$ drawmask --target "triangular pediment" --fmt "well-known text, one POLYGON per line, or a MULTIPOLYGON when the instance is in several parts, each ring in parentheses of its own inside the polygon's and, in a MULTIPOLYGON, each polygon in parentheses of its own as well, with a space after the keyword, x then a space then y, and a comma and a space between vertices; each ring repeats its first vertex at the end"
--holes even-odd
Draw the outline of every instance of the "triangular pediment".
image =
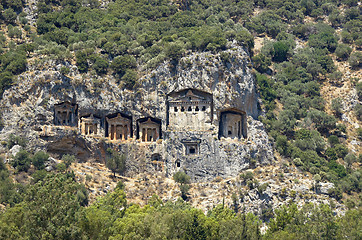
POLYGON ((176 97, 170 101, 173 101, 171 102, 178 101, 201 101, 206 100, 206 98, 202 96, 194 94, 192 90, 188 90, 185 95, 177 97, 176 97))

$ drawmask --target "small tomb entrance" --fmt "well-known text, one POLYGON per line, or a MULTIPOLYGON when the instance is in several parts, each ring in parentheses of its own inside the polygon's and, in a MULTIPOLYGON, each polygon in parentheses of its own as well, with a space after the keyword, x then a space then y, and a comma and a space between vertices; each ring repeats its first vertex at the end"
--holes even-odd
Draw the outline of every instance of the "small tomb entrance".
POLYGON ((247 131, 246 116, 245 112, 239 110, 234 109, 228 110, 221 112, 220 118, 219 129, 219 139, 220 137, 231 138, 235 138, 239 139, 248 137, 247 136, 247 131))
POLYGON ((142 118, 137 121, 137 126, 138 130, 137 132, 138 136, 137 137, 143 142, 154 142, 161 138, 161 122, 160 120, 149 117, 145 118, 142 118))
POLYGON ((153 155, 152 153, 151 160, 153 165, 156 171, 163 171, 163 162, 160 154, 156 153, 154 153, 153 155))
POLYGON ((77 124, 77 112, 78 108, 77 104, 73 104, 69 102, 65 102, 58 104, 54 105, 54 123, 55 125, 66 126, 76 126, 77 124))
POLYGON ((185 155, 198 155, 199 153, 200 148, 200 144, 201 140, 182 140, 183 145, 184 143, 185 149, 185 155))
POLYGON ((117 114, 112 114, 107 116, 106 119, 106 136, 111 140, 123 140, 121 141, 127 140, 132 137, 132 121, 131 117, 121 113, 115 113, 117 114))

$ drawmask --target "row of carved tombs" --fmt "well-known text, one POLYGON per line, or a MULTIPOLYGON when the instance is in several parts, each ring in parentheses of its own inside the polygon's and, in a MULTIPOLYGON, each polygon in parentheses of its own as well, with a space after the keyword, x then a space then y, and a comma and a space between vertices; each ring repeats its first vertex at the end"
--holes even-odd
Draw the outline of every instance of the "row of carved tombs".
MULTIPOLYGON (((105 132, 103 133, 101 126, 101 118, 92 114, 85 115, 80 117, 78 125, 82 135, 91 136, 96 136, 100 137, 104 135, 111 140, 127 140, 132 137, 132 120, 129 116, 119 113, 108 115, 105 119, 105 132)), ((137 138, 144 142, 150 142, 157 141, 161 135, 161 121, 148 117, 137 120, 137 126, 138 130, 137 134, 137 138)), ((77 126, 76 118, 77 114, 77 105, 66 102, 54 106, 54 124, 62 126, 70 126, 72 127, 77 126)))
MULTIPOLYGON (((186 89, 178 92, 173 92, 168 95, 167 104, 167 127, 169 130, 182 131, 188 130, 195 131, 206 131, 212 128, 213 116, 213 99, 212 94, 193 89, 186 89)), ((132 137, 132 117, 119 113, 108 115, 105 119, 105 132, 103 133, 101 128, 102 122, 100 117, 91 114, 80 117, 79 122, 80 131, 83 135, 96 136, 100 136, 104 135, 111 140, 126 140, 132 137)), ((225 111, 221 112, 219 126, 219 137, 240 138, 247 138, 246 113, 236 109, 230 109, 225 111)), ((148 142, 157 141, 161 136, 161 121, 150 117, 137 120, 137 126, 136 137, 144 142, 148 142)), ((76 126, 77 105, 65 102, 54 106, 54 125, 76 126)))

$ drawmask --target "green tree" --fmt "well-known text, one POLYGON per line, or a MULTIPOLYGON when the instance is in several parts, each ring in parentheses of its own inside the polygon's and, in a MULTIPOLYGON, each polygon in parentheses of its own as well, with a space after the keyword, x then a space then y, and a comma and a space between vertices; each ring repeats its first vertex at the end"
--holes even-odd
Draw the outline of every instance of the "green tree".
POLYGON ((80 51, 76 53, 76 64, 78 68, 78 69, 81 73, 83 72, 87 72, 89 67, 88 63, 87 56, 86 52, 82 51, 80 51))
POLYGON ((123 76, 126 72, 127 69, 133 69, 137 67, 136 61, 134 57, 129 55, 125 55, 121 56, 117 56, 116 58, 114 58, 110 66, 113 70, 113 71, 121 76, 123 76))
POLYGON ((348 60, 348 61, 350 65, 353 69, 357 69, 361 67, 362 65, 362 53, 360 52, 353 52, 350 56, 348 60))
POLYGON ((274 50, 275 54, 274 52, 273 60, 277 62, 287 61, 287 57, 289 49, 288 43, 287 45, 284 41, 278 41, 273 44, 274 50))
POLYGON ((74 181, 73 178, 67 175, 57 174, 59 175, 49 175, 43 180, 30 187, 25 196, 24 207, 24 219, 21 226, 17 226, 22 229, 25 228, 24 236, 33 239, 81 239, 81 229, 75 224, 78 220, 80 216, 78 214, 80 208, 85 201, 77 199, 77 196, 80 191, 84 191, 79 184, 74 181))
POLYGON ((339 44, 335 51, 335 53, 338 59, 341 60, 347 60, 350 55, 350 54, 352 51, 352 50, 348 45, 344 44, 339 44))
POLYGON ((100 57, 97 57, 93 65, 92 66, 97 73, 98 74, 100 75, 108 73, 107 72, 107 68, 108 70, 109 65, 108 61, 107 61, 104 59, 100 57))
POLYGON ((173 180, 181 185, 179 185, 181 193, 181 197, 185 200, 187 199, 187 195, 190 188, 189 183, 190 185, 191 179, 190 181, 190 176, 188 176, 185 172, 181 171, 177 172, 173 175, 173 180))
POLYGON ((49 155, 42 151, 38 151, 40 152, 35 153, 32 159, 32 163, 34 166, 35 167, 39 170, 43 169, 45 167, 44 164, 48 159, 49 157, 49 155))
POLYGON ((336 98, 332 99, 331 104, 331 108, 335 114, 336 116, 340 116, 342 113, 342 99, 338 97, 339 98, 336 98))
POLYGON ((31 158, 29 153, 25 150, 20 150, 15 156, 11 163, 13 167, 17 169, 17 171, 22 172, 20 171, 24 171, 26 172, 30 168, 31 158))
POLYGON ((123 154, 121 154, 116 151, 109 148, 108 150, 107 148, 108 156, 106 159, 106 164, 107 168, 111 170, 113 173, 114 178, 116 173, 122 174, 125 172, 126 168, 126 156, 123 154))
POLYGON ((266 56, 261 53, 252 57, 252 59, 254 63, 254 68, 260 72, 260 73, 264 73, 268 71, 271 64, 271 60, 270 58, 266 56))
POLYGON ((16 20, 17 16, 17 15, 12 8, 9 8, 5 10, 2 14, 2 15, 4 18, 5 22, 7 22, 9 24, 14 24, 16 20))
POLYGON ((74 155, 66 154, 62 156, 62 160, 65 165, 66 169, 68 169, 70 167, 71 163, 75 162, 76 160, 75 156, 74 155))

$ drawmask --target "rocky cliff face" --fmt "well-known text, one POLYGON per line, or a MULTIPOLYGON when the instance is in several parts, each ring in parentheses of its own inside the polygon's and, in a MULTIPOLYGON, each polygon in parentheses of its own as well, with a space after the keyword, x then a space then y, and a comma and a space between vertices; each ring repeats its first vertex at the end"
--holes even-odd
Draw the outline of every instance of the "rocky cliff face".
MULTIPOLYGON (((85 75, 80 74, 75 66, 67 62, 58 65, 49 60, 41 59, 29 64, 28 71, 19 76, 17 84, 5 92, 0 104, 3 110, 2 120, 4 127, 1 132, 0 138, 5 141, 10 133, 26 137, 29 141, 28 148, 32 150, 45 150, 58 155, 69 153, 75 154, 80 160, 96 159, 103 162, 105 158, 105 149, 109 147, 117 149, 127 155, 127 175, 145 171, 161 171, 168 176, 172 175, 175 171, 184 170, 195 180, 210 180, 217 176, 230 177, 251 166, 269 163, 273 160, 272 148, 262 124, 257 120, 259 114, 256 87, 249 68, 250 63, 248 54, 240 47, 236 46, 219 54, 205 53, 193 53, 179 60, 177 64, 166 62, 153 71, 144 73, 132 91, 119 86, 115 78, 109 75, 101 77, 89 73, 85 75), (170 111, 175 111, 168 106, 168 97, 170 93, 181 92, 186 89, 196 92, 201 91, 210 95, 213 101, 205 112, 208 116, 207 128, 199 129, 197 124, 192 128, 185 122, 179 121, 177 129, 169 126, 170 111), (79 126, 55 126, 54 121, 54 105, 67 102, 77 105, 76 119, 91 114, 101 117, 100 132, 98 137, 83 136, 79 126), (132 125, 131 138, 125 141, 107 139, 108 127, 105 117, 118 112, 131 117, 132 125), (244 126, 238 125, 239 131, 233 138, 220 134, 220 127, 224 127, 220 121, 222 113, 229 111, 230 109, 241 116, 244 126), (160 133, 156 141, 142 142, 142 131, 139 120, 148 117, 159 120, 160 133), (60 73, 61 66, 70 68, 70 73, 65 76, 60 73), (241 135, 240 128, 245 129, 245 135, 241 135)), ((195 116, 199 113, 194 108, 191 113, 195 116)), ((200 121, 207 121, 202 117, 200 121)))

